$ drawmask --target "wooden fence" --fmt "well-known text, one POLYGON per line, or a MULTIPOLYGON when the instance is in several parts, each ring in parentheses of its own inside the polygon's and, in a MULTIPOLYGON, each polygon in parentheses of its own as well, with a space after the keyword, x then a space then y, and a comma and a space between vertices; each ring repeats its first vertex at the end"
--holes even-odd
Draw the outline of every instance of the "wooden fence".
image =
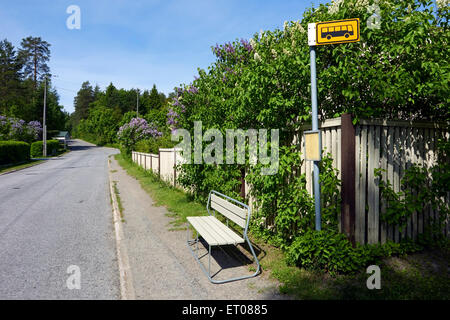
POLYGON ((182 163, 183 159, 180 154, 180 150, 174 148, 170 149, 159 149, 159 154, 154 154, 138 152, 132 151, 132 161, 138 165, 146 170, 151 170, 156 174, 163 180, 169 183, 174 186, 177 186, 176 182, 177 172, 176 165, 182 163))
MULTIPOLYGON (((380 220, 380 216, 386 210, 386 204, 380 193, 377 179, 374 173, 375 168, 380 168, 386 171, 382 176, 383 181, 389 180, 395 192, 400 192, 400 182, 406 170, 413 165, 419 165, 430 168, 442 161, 449 161, 449 159, 437 159, 437 139, 449 139, 449 123, 439 123, 399 121, 386 121, 362 120, 356 125, 352 125, 350 114, 340 118, 330 119, 321 123, 320 127, 322 135, 322 149, 332 154, 334 167, 339 170, 339 178, 342 182, 341 192, 342 206, 339 226, 352 240, 364 244, 383 243, 389 240, 397 242, 406 237, 415 239, 434 218, 438 218, 439 214, 429 206, 425 206, 421 212, 415 212, 407 222, 405 229, 401 230, 396 226, 390 226, 380 220)), ((306 187, 310 194, 313 195, 313 166, 311 161, 304 161, 300 172, 306 173, 307 180, 306 187)), ((450 237, 449 221, 444 221, 443 233, 450 237)), ((299 134, 300 152, 305 152, 301 134, 299 134)), ((450 191, 444 199, 448 206, 450 200, 450 191)), ((304 126, 302 130, 309 130, 310 126, 304 126)))

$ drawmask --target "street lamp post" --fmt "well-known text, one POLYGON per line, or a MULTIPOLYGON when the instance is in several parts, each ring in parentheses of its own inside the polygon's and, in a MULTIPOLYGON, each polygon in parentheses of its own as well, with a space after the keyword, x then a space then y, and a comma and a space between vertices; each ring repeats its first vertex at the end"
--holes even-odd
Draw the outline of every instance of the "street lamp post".
POLYGON ((135 90, 137 91, 137 117, 139 117, 139 89, 135 90))
POLYGON ((46 101, 47 83, 47 77, 45 77, 44 84, 44 98, 43 117, 43 157, 46 157, 47 155, 47 139, 46 120, 46 101))

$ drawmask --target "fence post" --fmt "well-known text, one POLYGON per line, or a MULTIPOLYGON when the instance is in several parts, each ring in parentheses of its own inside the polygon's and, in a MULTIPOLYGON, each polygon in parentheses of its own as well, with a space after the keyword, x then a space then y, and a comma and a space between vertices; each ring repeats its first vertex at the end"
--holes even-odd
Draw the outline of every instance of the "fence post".
POLYGON ((161 180, 161 166, 160 155, 161 153, 159 149, 158 150, 158 175, 161 180))
POLYGON ((355 129, 352 123, 352 119, 351 114, 345 114, 341 116, 341 224, 341 228, 353 245, 355 245, 355 129))
POLYGON ((174 187, 176 187, 176 177, 177 179, 176 172, 176 148, 173 148, 174 154, 174 187))

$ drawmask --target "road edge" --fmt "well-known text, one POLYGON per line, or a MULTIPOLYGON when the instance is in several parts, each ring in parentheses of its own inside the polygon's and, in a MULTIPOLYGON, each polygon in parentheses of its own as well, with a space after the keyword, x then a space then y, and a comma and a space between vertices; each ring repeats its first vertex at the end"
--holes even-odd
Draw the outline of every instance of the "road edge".
POLYGON ((112 201, 113 221, 115 232, 116 245, 118 262, 119 272, 120 288, 121 296, 121 300, 135 300, 135 294, 132 275, 127 252, 125 245, 122 241, 124 239, 124 235, 121 223, 120 213, 118 208, 117 199, 114 190, 113 186, 113 182, 111 174, 111 167, 110 165, 111 161, 108 157, 108 168, 109 186, 110 194, 112 201))

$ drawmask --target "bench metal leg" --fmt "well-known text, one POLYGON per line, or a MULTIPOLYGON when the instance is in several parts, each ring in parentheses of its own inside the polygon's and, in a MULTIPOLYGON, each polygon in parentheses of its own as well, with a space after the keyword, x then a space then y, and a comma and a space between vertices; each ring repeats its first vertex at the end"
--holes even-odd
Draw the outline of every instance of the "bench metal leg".
POLYGON ((208 250, 209 254, 208 261, 208 271, 201 262, 197 254, 192 249, 190 244, 197 241, 197 253, 198 251, 198 232, 197 235, 197 239, 189 240, 189 223, 187 223, 188 236, 187 241, 187 245, 192 255, 198 262, 202 270, 211 282, 217 284, 241 280, 254 277, 259 274, 260 270, 260 264, 255 252, 248 237, 246 235, 245 237, 255 261, 257 265, 257 270, 251 275, 250 275, 222 280, 213 280, 211 274, 211 245, 208 244, 209 249, 208 250))

